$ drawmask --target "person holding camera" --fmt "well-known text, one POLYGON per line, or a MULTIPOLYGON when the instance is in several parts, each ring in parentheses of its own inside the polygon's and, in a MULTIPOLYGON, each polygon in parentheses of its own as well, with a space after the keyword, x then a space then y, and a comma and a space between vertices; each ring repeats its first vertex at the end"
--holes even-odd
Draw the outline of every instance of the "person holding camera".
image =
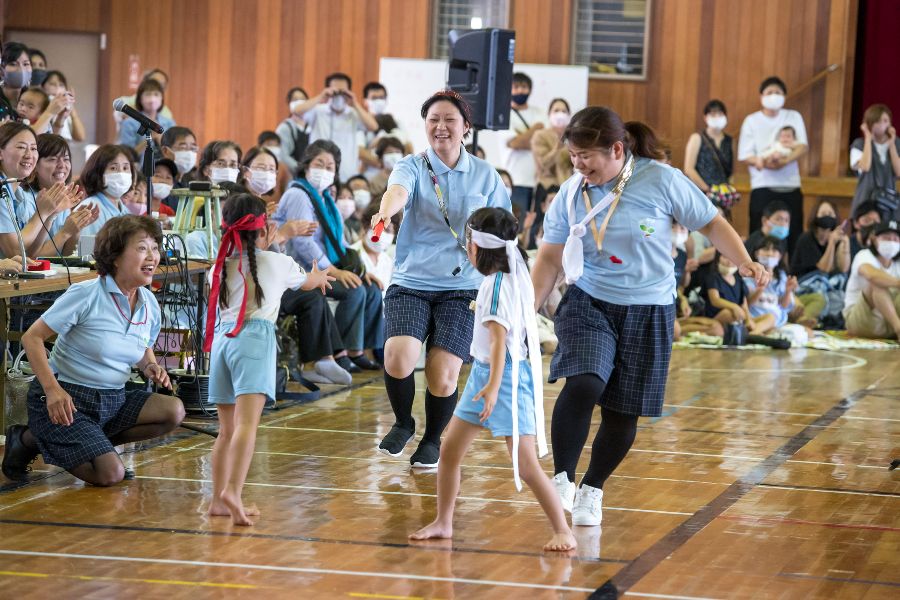
POLYGON ((322 139, 334 142, 340 150, 343 158, 339 178, 345 181, 359 172, 359 149, 357 131, 377 131, 379 127, 374 117, 361 106, 351 89, 352 79, 344 73, 332 73, 325 78, 325 87, 320 93, 293 109, 292 113, 301 117, 309 127, 309 136, 310 142, 322 139))

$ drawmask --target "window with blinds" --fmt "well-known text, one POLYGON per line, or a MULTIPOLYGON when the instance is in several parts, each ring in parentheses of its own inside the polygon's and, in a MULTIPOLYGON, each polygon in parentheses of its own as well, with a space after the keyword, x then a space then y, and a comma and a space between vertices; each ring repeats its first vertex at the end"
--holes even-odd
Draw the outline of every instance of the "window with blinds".
POLYGON ((573 16, 573 64, 589 66, 590 77, 602 78, 645 79, 647 66, 649 21, 651 0, 577 0, 573 16))
POLYGON ((449 50, 448 34, 451 30, 458 29, 507 28, 509 19, 509 0, 433 0, 432 53, 432 58, 443 59, 448 58, 449 50))

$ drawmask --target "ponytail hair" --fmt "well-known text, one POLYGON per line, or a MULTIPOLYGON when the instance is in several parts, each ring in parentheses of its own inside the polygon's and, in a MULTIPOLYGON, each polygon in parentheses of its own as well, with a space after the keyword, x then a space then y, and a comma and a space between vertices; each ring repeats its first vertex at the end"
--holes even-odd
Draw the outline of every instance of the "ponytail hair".
POLYGON ((645 124, 637 121, 623 122, 620 116, 611 108, 599 106, 591 106, 578 111, 572 118, 563 135, 563 141, 579 148, 595 148, 607 152, 617 142, 622 142, 625 148, 636 156, 661 160, 666 157, 662 145, 651 128, 645 124))
MULTIPOLYGON (((258 197, 245 192, 238 192, 227 197, 222 210, 223 223, 225 227, 236 222, 246 215, 258 216, 266 213, 265 203, 258 197)), ((259 284, 256 251, 256 241, 264 230, 238 231, 243 248, 247 251, 249 271, 254 285, 254 295, 257 306, 261 305, 264 298, 263 290, 259 284)), ((220 308, 226 308, 228 303, 227 269, 222 269, 219 295, 219 304, 220 308)))

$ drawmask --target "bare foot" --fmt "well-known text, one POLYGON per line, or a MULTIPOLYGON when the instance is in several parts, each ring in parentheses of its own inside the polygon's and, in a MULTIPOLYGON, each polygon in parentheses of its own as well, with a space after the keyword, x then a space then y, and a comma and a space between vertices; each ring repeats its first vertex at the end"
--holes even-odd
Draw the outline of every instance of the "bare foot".
POLYGON ((563 533, 555 533, 551 540, 543 546, 543 550, 557 552, 567 552, 576 549, 577 545, 576 539, 571 531, 568 531, 563 533))
POLYGON ((233 524, 244 526, 252 526, 253 522, 249 518, 243 506, 241 499, 231 494, 226 490, 221 493, 220 499, 227 508, 232 518, 233 524))
POLYGON ((443 539, 447 539, 452 538, 453 530, 451 525, 446 525, 436 520, 407 537, 412 540, 443 539))
MULTIPOLYGON (((227 506, 220 500, 214 500, 211 504, 207 513, 210 516, 215 516, 230 517, 231 513, 227 506)), ((260 512, 256 505, 255 504, 244 507, 244 513, 248 516, 259 516, 260 512)))

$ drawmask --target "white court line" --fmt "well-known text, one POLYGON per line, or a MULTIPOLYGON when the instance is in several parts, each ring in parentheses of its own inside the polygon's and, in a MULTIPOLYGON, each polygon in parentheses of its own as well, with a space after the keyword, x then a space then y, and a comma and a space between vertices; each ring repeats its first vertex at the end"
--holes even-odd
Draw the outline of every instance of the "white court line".
POLYGON ((722 407, 711 407, 692 405, 680 405, 664 404, 664 407, 676 407, 680 409, 687 409, 704 410, 730 412, 737 412, 754 413, 772 415, 798 416, 807 417, 820 417, 820 414, 787 412, 764 410, 749 409, 722 407))
POLYGON ((718 600, 714 598, 674 595, 648 593, 634 592, 628 591, 623 595, 628 596, 673 600, 718 600))
MULTIPOLYGON (((849 354, 833 351, 827 351, 829 355, 836 356, 841 356, 849 359, 854 362, 852 364, 827 367, 810 367, 784 368, 784 367, 764 369, 751 369, 742 367, 737 370, 743 373, 776 373, 799 372, 821 372, 834 371, 846 369, 855 369, 863 366, 867 364, 867 360, 849 354)), ((683 367, 676 369, 679 371, 704 372, 723 372, 732 373, 736 370, 731 368, 726 369, 712 368, 690 368, 683 367)))
POLYGON ((11 504, 0 506, 0 511, 15 507, 48 496, 61 492, 71 487, 70 485, 62 488, 57 488, 45 491, 28 497, 11 504))
POLYGON ((96 561, 132 562, 141 563, 186 566, 228 568, 297 573, 406 580, 433 581, 487 586, 564 591, 595 592, 595 588, 588 588, 531 583, 431 576, 402 573, 371 572, 307 567, 293 567, 259 564, 219 562, 137 557, 26 551, 0 549, 0 554, 18 556, 91 560, 96 561))
MULTIPOLYGON (((365 494, 407 496, 415 497, 436 498, 436 494, 430 494, 396 491, 389 491, 368 489, 338 488, 300 485, 251 482, 245 482, 245 486, 286 489, 365 494)), ((491 498, 458 496, 458 499, 473 502, 492 503, 490 502, 528 506, 540 506, 537 501, 518 500, 491 498)), ((690 516, 695 513, 617 507, 603 507, 607 510, 659 514, 679 516, 690 516)), ((137 479, 201 483, 211 484, 213 480, 186 478, 137 475, 137 479)))
POLYGON ((782 486, 766 484, 759 489, 775 489, 788 491, 805 492, 811 492, 833 494, 873 496, 900 500, 897 496, 891 496, 887 494, 882 494, 858 491, 850 490, 835 490, 819 489, 801 488, 786 486, 782 486))

